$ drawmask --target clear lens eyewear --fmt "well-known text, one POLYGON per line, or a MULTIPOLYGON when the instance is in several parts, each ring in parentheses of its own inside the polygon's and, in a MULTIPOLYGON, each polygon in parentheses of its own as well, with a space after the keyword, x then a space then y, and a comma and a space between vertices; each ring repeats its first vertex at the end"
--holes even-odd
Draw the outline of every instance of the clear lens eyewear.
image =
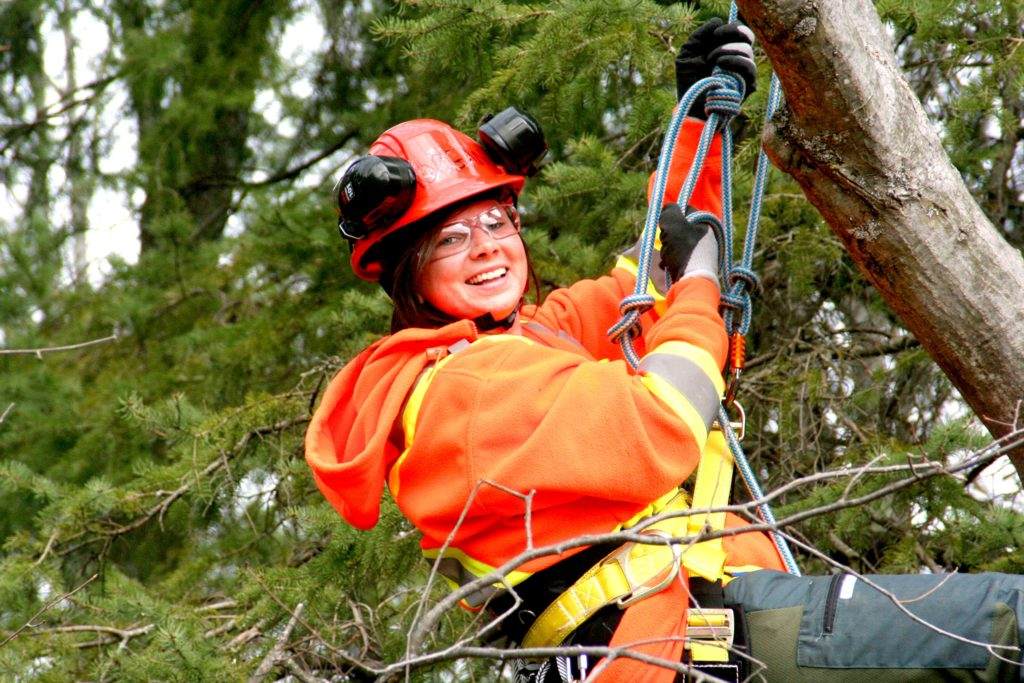
POLYGON ((478 228, 486 232, 489 237, 497 240, 504 239, 520 232, 520 221, 516 209, 510 205, 502 205, 487 209, 472 217, 462 218, 444 225, 440 230, 433 245, 430 261, 435 261, 461 253, 469 249, 472 243, 472 229, 478 228))

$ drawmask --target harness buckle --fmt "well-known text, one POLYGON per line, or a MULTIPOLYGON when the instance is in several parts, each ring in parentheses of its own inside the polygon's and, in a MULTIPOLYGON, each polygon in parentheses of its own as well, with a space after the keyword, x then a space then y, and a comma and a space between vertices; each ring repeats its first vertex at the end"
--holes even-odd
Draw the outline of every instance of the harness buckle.
POLYGON ((702 608, 695 607, 688 610, 688 622, 686 634, 689 639, 711 640, 718 644, 725 645, 732 645, 735 637, 735 619, 733 610, 728 608, 702 608))
POLYGON ((726 665, 730 662, 730 652, 735 642, 735 619, 733 610, 728 608, 692 608, 688 613, 685 648, 689 653, 689 661, 698 666, 703 665, 719 666, 726 665))
MULTIPOLYGON (((631 554, 636 547, 643 544, 632 541, 622 546, 619 550, 605 559, 602 564, 613 563, 618 564, 631 589, 629 593, 616 599, 615 603, 622 609, 642 600, 667 588, 678 575, 681 561, 681 548, 676 544, 670 544, 660 547, 667 547, 672 552, 672 561, 653 576, 646 579, 634 575, 631 554)), ((666 539, 671 539, 672 535, 662 530, 656 529, 645 529, 642 534, 660 537, 666 539)), ((660 544, 651 546, 657 548, 660 544)))

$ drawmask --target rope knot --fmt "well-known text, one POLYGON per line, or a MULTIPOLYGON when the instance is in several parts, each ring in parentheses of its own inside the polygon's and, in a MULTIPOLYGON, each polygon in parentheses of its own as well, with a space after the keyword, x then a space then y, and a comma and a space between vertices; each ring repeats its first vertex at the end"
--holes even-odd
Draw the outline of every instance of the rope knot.
POLYGON ((746 310, 750 304, 750 295, 745 293, 739 294, 729 291, 723 291, 720 296, 720 304, 723 308, 735 311, 742 312, 746 310))
POLYGON ((728 72, 724 72, 718 75, 716 87, 708 91, 705 101, 705 113, 709 118, 711 114, 719 114, 723 119, 723 124, 740 113, 743 99, 742 82, 738 77, 728 72))
POLYGON ((735 266, 730 271, 728 275, 728 283, 731 290, 736 284, 741 283, 746 286, 746 292, 759 292, 762 286, 761 281, 757 274, 751 269, 741 266, 735 266))
POLYGON ((652 308, 656 301, 653 295, 646 294, 634 294, 624 298, 620 303, 620 310, 622 317, 616 324, 609 329, 608 334, 611 340, 617 342, 621 340, 624 334, 630 339, 634 339, 641 335, 642 329, 640 318, 643 314, 652 308))

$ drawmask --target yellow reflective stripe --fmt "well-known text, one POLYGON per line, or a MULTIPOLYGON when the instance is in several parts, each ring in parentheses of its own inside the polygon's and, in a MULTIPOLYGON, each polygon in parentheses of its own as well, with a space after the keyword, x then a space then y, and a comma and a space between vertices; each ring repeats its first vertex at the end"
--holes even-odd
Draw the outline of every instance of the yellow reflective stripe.
MULTIPOLYGON (((728 504, 733 472, 733 458, 721 430, 715 429, 709 435, 698 466, 691 507, 695 509, 709 509, 723 507, 728 504)), ((704 515, 695 515, 691 517, 690 525, 691 531, 698 531, 706 524, 715 530, 725 529, 726 512, 717 512, 704 515)))
POLYGON ((702 417, 685 396, 667 381, 656 374, 646 374, 639 377, 642 384, 655 396, 661 400, 684 422, 696 441, 699 449, 703 450, 708 437, 708 432, 702 417))
POLYGON ((666 341, 648 351, 648 355, 659 354, 669 354, 683 357, 696 364, 713 383, 720 396, 724 395, 725 385, 720 367, 710 352, 696 345, 682 341, 666 341))
POLYGON ((438 371, 452 356, 448 355, 426 369, 417 380, 402 412, 401 419, 404 436, 405 448, 390 469, 388 479, 388 485, 393 497, 398 497, 400 485, 400 467, 410 451, 415 433, 418 417, 425 394, 438 371))
MULTIPOLYGON (((655 301, 653 309, 658 315, 662 315, 667 307, 666 297, 659 292, 652 281, 648 278, 646 290, 646 293, 654 297, 655 301)), ((622 269, 631 274, 635 280, 638 273, 638 265, 630 258, 624 255, 619 255, 613 267, 622 269)), ((655 247, 660 249, 660 241, 655 247)))
MULTIPOLYGON (((433 560, 439 557, 455 559, 470 573, 477 578, 493 573, 496 568, 470 556, 457 548, 447 547, 442 553, 440 549, 422 549, 423 556, 429 560, 433 560)), ((513 570, 505 575, 505 581, 495 581, 494 585, 502 587, 512 587, 530 577, 532 573, 517 570, 513 570)))

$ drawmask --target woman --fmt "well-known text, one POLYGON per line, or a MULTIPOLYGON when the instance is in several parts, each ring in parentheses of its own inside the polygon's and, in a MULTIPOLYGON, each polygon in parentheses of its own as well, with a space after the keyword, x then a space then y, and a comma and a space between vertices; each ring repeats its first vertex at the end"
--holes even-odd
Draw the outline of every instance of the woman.
MULTIPOLYGON (((483 146, 441 122, 418 119, 387 130, 348 171, 340 186, 341 230, 352 245, 352 267, 359 277, 381 283, 395 302, 392 333, 353 359, 331 383, 307 434, 307 458, 324 495, 352 525, 367 529, 376 523, 384 481, 401 510, 421 532, 424 556, 435 559, 444 546, 440 570, 459 584, 480 576, 526 549, 524 494, 532 491, 530 531, 535 548, 587 534, 611 532, 635 521, 692 475, 721 397, 726 335, 718 312, 717 249, 712 232, 689 224, 677 209, 666 210, 662 223, 662 264, 674 282, 654 312, 645 316, 638 350, 646 354, 639 374, 632 372, 605 331, 619 318, 619 301, 634 289, 635 264, 623 256, 608 276, 552 292, 540 306, 522 304, 532 274, 515 203, 543 140, 535 121, 508 109, 481 127, 483 146)), ((626 611, 592 620, 567 639, 590 644, 618 644, 642 638, 666 639, 642 651, 680 662, 686 605, 685 583, 678 581, 626 611)), ((613 548, 601 547, 529 560, 506 578, 530 598, 522 614, 537 614, 552 598, 553 586, 567 586, 613 548)), ((695 81, 712 72, 715 50, 736 69, 737 54, 748 56, 741 72, 754 76, 750 31, 718 23, 694 36, 681 53, 680 79, 695 81)), ((741 534, 724 540, 729 564, 782 568, 774 548, 763 534, 741 534)), ((690 202, 697 208, 720 214, 720 145, 716 140, 690 202)), ((688 119, 681 133, 668 191, 677 195, 704 122, 688 119)), ((672 680, 673 672, 622 658, 601 679, 672 680)), ((470 598, 471 607, 500 608, 508 598, 496 588, 470 598)), ((508 620, 506 632, 519 641, 526 631, 521 619, 508 620)), ((532 674, 538 681, 557 674, 550 667, 532 674)))

